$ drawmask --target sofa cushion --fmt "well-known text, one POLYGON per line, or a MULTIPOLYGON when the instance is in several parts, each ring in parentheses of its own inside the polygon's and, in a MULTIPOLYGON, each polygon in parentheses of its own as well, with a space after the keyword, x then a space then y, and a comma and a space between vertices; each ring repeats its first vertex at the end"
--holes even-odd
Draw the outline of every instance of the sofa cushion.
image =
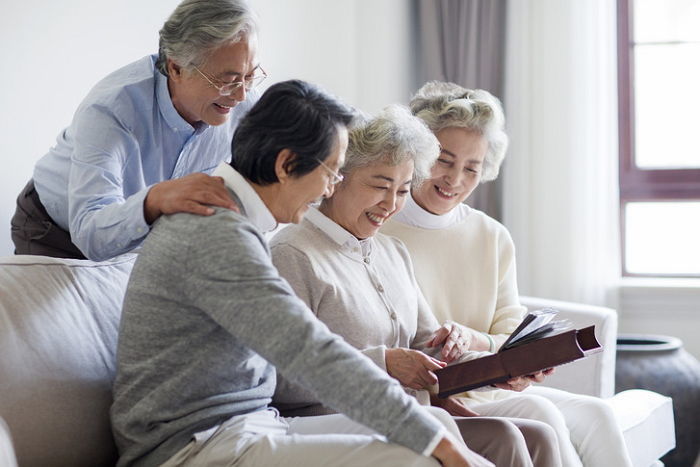
POLYGON ((50 465, 55 466, 114 465, 116 453, 109 422, 109 407, 111 403, 111 387, 114 376, 118 325, 123 297, 134 256, 130 255, 103 263, 32 256, 17 256, 0 258, 0 402, 0 416, 6 421, 13 439, 18 463, 24 466, 50 465))

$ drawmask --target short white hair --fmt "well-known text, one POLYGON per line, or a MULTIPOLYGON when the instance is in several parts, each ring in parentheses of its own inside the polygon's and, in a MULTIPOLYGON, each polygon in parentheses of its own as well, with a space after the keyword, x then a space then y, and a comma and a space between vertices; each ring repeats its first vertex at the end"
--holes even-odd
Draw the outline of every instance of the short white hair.
POLYGON ((159 33, 159 57, 156 65, 161 72, 167 76, 167 60, 171 59, 183 68, 190 69, 194 66, 201 66, 215 49, 225 44, 239 42, 256 34, 258 23, 257 17, 246 0, 184 0, 176 8, 165 23, 159 33))
POLYGON ((384 108, 376 117, 366 118, 356 123, 349 133, 349 142, 344 165, 340 171, 347 175, 356 169, 380 162, 386 163, 392 166, 397 166, 409 160, 414 161, 414 170, 413 183, 419 183, 429 177, 431 168, 439 156, 439 143, 434 135, 421 119, 414 117, 406 107, 399 105, 391 105, 384 108))
POLYGON ((422 86, 411 100, 410 105, 412 113, 425 122, 434 134, 443 129, 453 127, 464 128, 481 133, 489 144, 485 157, 481 180, 484 182, 493 180, 497 177, 508 146, 508 137, 504 130, 505 122, 504 114, 500 101, 487 91, 479 89, 473 90, 462 87, 453 83, 431 81, 422 86))

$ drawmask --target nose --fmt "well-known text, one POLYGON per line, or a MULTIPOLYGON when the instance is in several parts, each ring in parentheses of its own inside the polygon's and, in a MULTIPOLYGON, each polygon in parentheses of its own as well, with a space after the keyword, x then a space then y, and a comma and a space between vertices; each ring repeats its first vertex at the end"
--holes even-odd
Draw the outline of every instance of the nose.
POLYGON ((458 186, 461 184, 463 175, 464 175, 461 167, 451 167, 444 175, 444 179, 448 185, 453 186, 458 186))
POLYGON ((393 212, 396 208, 397 204, 397 193, 392 190, 387 190, 381 203, 379 205, 389 213, 393 212))
POLYGON ((229 96, 233 99, 238 102, 242 102, 245 101, 247 95, 247 91, 245 87, 245 85, 242 85, 237 87, 235 91, 229 96))

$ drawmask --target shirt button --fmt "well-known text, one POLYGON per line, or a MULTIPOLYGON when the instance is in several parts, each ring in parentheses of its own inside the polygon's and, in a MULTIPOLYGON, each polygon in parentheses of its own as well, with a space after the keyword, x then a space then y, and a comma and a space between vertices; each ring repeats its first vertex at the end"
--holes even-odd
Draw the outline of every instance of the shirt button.
POLYGON ((365 263, 368 264, 370 263, 370 259, 369 257, 365 257, 364 260, 365 263))
POLYGON ((392 320, 396 320, 397 316, 397 314, 396 313, 392 311, 390 315, 390 316, 392 320))
POLYGON ((384 289, 382 285, 380 283, 377 287, 377 290, 381 293, 385 292, 384 291, 384 289))

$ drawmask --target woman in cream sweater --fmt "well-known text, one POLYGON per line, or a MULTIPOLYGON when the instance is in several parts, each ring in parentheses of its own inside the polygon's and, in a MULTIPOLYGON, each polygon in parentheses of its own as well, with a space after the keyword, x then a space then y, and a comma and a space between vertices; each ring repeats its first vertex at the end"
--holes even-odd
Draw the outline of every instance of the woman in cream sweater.
MULTIPOLYGON (((383 227, 382 233, 402 239, 410 252, 420 287, 437 318, 442 321, 451 320, 465 325, 466 331, 462 337, 472 351, 496 351, 521 321, 526 308, 519 303, 513 242, 506 228, 495 220, 463 203, 479 184, 496 178, 508 144, 500 102, 486 91, 466 89, 451 83, 428 82, 411 101, 411 111, 426 123, 440 142, 441 152, 426 182, 413 187, 405 208, 383 227)), ((621 432, 609 407, 600 399, 542 387, 532 387, 520 394, 507 391, 471 392, 463 394, 458 401, 481 415, 519 417, 545 421, 557 431, 563 466, 631 466, 621 432)))
MULTIPOLYGON (((422 403, 430 405, 430 396, 425 389, 437 382, 434 371, 466 352, 466 327, 452 323, 440 326, 425 301, 416 282, 408 251, 400 241, 377 233, 382 224, 401 208, 408 196, 412 180, 425 177, 439 153, 437 140, 425 126, 406 109, 393 105, 377 117, 351 131, 345 164, 336 178, 339 182, 332 196, 324 200, 318 209, 311 209, 302 223, 282 229, 271 241, 272 259, 280 273, 321 321, 397 380, 422 403)), ((522 466, 560 466, 556 436, 551 428, 541 422, 475 417, 455 417, 456 422, 467 445, 497 465, 522 466)), ((280 378, 273 402, 284 415, 317 415, 334 411, 334 407, 323 407, 313 393, 280 378)), ((452 404, 451 399, 440 405, 455 415, 474 415, 467 408, 452 404)), ((519 379, 511 383, 521 389, 530 383, 519 379)))

